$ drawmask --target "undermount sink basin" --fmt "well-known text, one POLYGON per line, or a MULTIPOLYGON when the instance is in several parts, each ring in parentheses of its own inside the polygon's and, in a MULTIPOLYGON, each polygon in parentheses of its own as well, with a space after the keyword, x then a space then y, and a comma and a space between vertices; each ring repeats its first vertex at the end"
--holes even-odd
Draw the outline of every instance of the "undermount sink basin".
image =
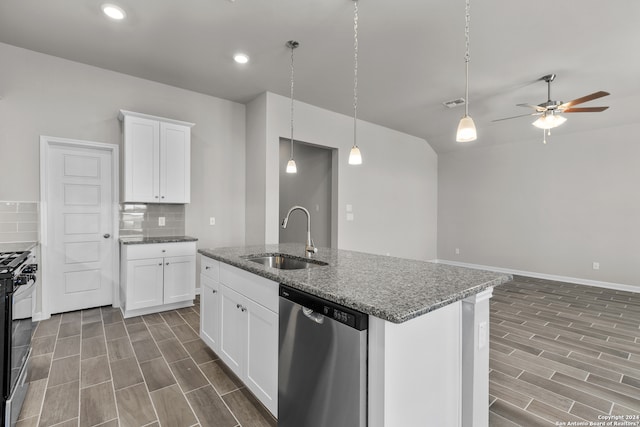
POLYGON ((327 266, 328 264, 324 262, 315 260, 310 260, 292 256, 287 254, 275 254, 271 255, 251 255, 243 257, 245 260, 261 264, 268 267, 285 270, 309 269, 315 267, 327 266))

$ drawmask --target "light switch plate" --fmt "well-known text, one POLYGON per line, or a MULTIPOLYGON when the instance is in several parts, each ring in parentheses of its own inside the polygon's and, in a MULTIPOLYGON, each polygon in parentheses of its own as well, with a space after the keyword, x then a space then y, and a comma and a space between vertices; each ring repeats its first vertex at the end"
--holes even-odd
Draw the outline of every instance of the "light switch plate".
POLYGON ((165 217, 159 217, 158 220, 158 225, 161 226, 165 226, 165 217))
POLYGON ((354 219, 354 214, 352 213, 347 213, 346 216, 346 220, 349 221, 353 221, 354 219))
POLYGON ((211 225, 211 226, 215 225, 215 217, 210 217, 209 220, 209 225, 211 225))

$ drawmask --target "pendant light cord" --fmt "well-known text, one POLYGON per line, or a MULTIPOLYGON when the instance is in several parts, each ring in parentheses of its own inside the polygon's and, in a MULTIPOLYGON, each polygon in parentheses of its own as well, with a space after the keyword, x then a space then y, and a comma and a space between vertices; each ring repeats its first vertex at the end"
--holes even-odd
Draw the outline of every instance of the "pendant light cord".
POLYGON ((357 125, 357 109, 358 99, 357 95, 358 83, 358 1, 354 0, 354 99, 353 103, 354 113, 354 146, 357 147, 357 133, 356 129, 357 125))
POLYGON ((294 143, 293 139, 294 129, 294 51, 297 42, 291 42, 290 46, 291 50, 291 71, 290 86, 291 108, 291 120, 290 125, 291 131, 290 144, 291 142, 290 156, 290 160, 293 160, 293 149, 294 143))
POLYGON ((466 0, 465 27, 465 72, 466 76, 465 93, 465 117, 468 116, 469 92, 469 72, 470 50, 470 38, 469 34, 470 30, 470 0, 466 0))

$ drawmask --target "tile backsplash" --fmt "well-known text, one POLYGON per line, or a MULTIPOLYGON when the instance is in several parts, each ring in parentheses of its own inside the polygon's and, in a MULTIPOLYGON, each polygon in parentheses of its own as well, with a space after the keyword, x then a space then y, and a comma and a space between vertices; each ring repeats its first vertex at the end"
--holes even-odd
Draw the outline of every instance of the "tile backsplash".
POLYGON ((185 233, 185 205, 167 204, 130 204, 126 203, 120 205, 120 237, 132 237, 137 236, 148 237, 171 236, 183 236, 185 233), (160 227, 159 223, 159 217, 165 217, 165 225, 160 227))
POLYGON ((39 202, 9 201, 0 201, 0 243, 13 242, 35 242, 39 240, 39 202))

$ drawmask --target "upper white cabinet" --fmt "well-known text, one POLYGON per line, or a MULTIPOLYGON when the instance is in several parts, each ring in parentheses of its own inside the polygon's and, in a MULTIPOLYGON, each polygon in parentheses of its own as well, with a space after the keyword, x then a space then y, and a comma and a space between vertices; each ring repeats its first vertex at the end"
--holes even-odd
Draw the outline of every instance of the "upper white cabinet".
POLYGON ((119 119, 123 122, 124 134, 122 197, 124 202, 155 203, 190 203, 190 129, 195 124, 122 110, 120 110, 119 119))

